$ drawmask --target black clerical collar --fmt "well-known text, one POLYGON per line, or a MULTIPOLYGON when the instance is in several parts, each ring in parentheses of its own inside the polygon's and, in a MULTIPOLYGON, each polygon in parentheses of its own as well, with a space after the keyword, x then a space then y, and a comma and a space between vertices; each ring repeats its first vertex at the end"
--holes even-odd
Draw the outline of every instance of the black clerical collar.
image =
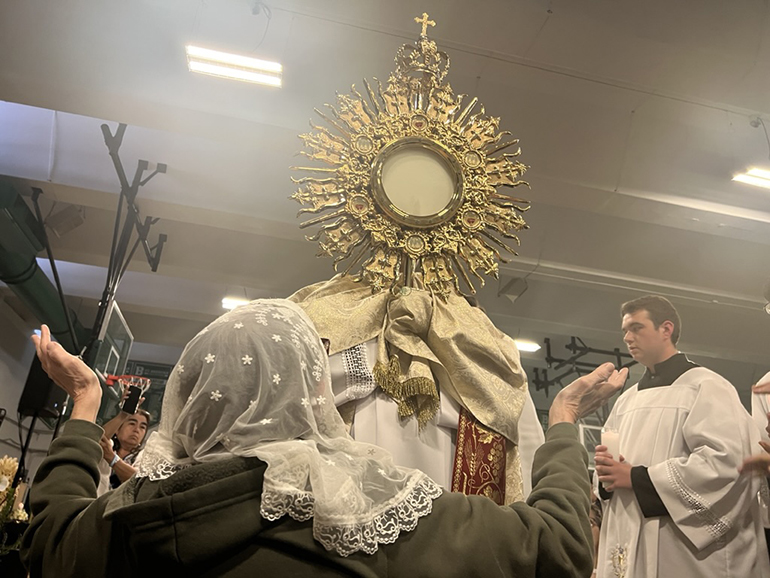
POLYGON ((639 390, 650 388, 670 385, 684 373, 690 369, 695 368, 700 366, 688 360, 685 354, 681 353, 677 353, 666 360, 654 366, 654 373, 647 369, 644 374, 638 385, 639 390))

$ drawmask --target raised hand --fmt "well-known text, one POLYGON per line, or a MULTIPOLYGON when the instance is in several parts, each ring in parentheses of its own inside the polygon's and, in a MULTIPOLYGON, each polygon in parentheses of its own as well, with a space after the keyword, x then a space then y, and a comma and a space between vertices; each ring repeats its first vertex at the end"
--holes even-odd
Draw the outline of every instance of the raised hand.
POLYGON ((93 420, 99 407, 102 393, 99 381, 95 373, 79 358, 70 354, 58 343, 51 341, 50 330, 46 325, 41 325, 41 336, 32 335, 32 339, 43 368, 56 385, 65 390, 73 400, 73 418, 93 420))
MULTIPOLYGON (((121 410, 117 415, 121 415, 125 418, 132 414, 125 413, 122 409, 124 403, 129 396, 130 390, 128 386, 124 387, 121 386, 122 393, 121 398, 118 403, 118 405, 121 410)), ((142 404, 146 398, 141 396, 137 404, 137 410, 142 404)))
POLYGON ((615 370, 613 364, 608 362, 600 366, 590 374, 580 377, 559 392, 555 398, 549 413, 549 421, 551 425, 563 421, 574 423, 580 418, 593 412, 606 403, 615 393, 621 389, 628 376, 628 369, 624 368, 619 371, 615 370))

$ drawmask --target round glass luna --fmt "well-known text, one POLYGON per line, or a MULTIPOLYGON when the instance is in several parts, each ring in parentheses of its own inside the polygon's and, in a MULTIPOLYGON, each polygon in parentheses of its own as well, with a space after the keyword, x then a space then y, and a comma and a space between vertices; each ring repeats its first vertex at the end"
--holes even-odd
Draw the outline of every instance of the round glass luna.
POLYGON ((386 146, 379 154, 373 164, 371 184, 374 198, 383 211, 400 224, 420 228, 432 227, 445 222, 452 218, 462 203, 462 169, 453 155, 437 142, 419 137, 406 137, 386 146))

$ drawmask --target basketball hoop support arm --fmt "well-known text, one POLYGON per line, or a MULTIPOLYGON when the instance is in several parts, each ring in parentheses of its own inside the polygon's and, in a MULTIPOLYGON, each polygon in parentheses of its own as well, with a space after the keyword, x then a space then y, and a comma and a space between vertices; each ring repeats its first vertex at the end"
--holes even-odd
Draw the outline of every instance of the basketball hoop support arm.
POLYGON ((162 251, 167 239, 166 234, 159 234, 157 243, 153 246, 149 246, 148 237, 150 229, 159 219, 146 217, 143 221, 135 201, 140 187, 144 185, 157 174, 166 172, 167 165, 159 162, 154 171, 144 177, 144 173, 149 169, 149 161, 139 160, 132 180, 130 184, 119 154, 127 124, 120 123, 114 135, 107 124, 101 124, 104 140, 116 171, 120 185, 120 191, 106 282, 94 323, 90 340, 84 351, 84 357, 90 365, 98 336, 110 305, 114 298, 119 284, 137 248, 141 244, 152 271, 156 272, 160 262, 162 251), (128 248, 134 228, 138 236, 127 256, 128 248), (124 199, 127 210, 127 214, 121 226, 121 215, 124 199))

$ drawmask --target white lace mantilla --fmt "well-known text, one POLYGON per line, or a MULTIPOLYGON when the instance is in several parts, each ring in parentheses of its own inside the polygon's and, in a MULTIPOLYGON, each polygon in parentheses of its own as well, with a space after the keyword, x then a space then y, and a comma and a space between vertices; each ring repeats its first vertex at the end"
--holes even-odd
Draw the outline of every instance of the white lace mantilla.
MULTIPOLYGON (((430 478, 424 475, 414 478, 404 490, 384 505, 380 511, 367 520, 358 520, 352 515, 347 521, 344 516, 335 516, 333 521, 323 522, 320 517, 313 520, 313 537, 328 550, 334 550, 343 557, 359 551, 372 554, 377 551, 379 544, 390 544, 395 542, 401 533, 413 530, 421 517, 426 516, 432 512, 433 500, 442 495, 443 489, 430 478)), ((286 515, 297 521, 303 522, 315 517, 315 501, 312 493, 299 491, 283 484, 266 481, 262 493, 260 512, 263 518, 275 521, 286 515)), ((145 477, 153 481, 163 480, 192 465, 173 464, 160 456, 148 456, 136 474, 138 478, 145 477)))
MULTIPOLYGON (((406 487, 402 493, 383 505, 383 509, 368 520, 357 520, 353 517, 346 521, 344 516, 335 516, 334 520, 325 522, 318 516, 313 521, 313 537, 329 551, 334 550, 343 557, 361 551, 371 555, 377 551, 379 544, 390 544, 395 542, 402 531, 406 532, 415 529, 419 519, 431 513, 434 499, 438 498, 443 492, 442 488, 426 476, 422 476, 406 487)), ((271 489, 266 482, 263 492, 260 512, 262 517, 274 521, 286 515, 298 521, 306 521, 314 516, 314 502, 312 494, 308 492, 296 492, 292 495, 287 494, 285 489, 271 489)))
MULTIPOLYGON (((432 502, 443 490, 422 472, 397 466, 391 455, 380 447, 353 441, 335 407, 328 358, 310 319, 295 303, 279 300, 257 300, 227 313, 204 329, 187 345, 167 383, 159 429, 149 437, 144 451, 136 463, 137 477, 159 481, 193 465, 240 457, 257 457, 266 463, 261 502, 262 517, 273 521, 285 515, 300 521, 312 520, 314 536, 324 547, 345 556, 360 551, 373 554, 380 544, 393 543, 402 531, 409 531, 432 510, 432 502)), ((373 388, 362 347, 350 352, 347 365, 355 389, 373 388)))
POLYGON ((186 464, 172 463, 159 452, 153 450, 153 446, 148 445, 142 457, 143 459, 137 463, 136 467, 137 471, 136 478, 147 478, 153 481, 157 481, 164 480, 181 470, 185 469, 193 464, 186 464))

